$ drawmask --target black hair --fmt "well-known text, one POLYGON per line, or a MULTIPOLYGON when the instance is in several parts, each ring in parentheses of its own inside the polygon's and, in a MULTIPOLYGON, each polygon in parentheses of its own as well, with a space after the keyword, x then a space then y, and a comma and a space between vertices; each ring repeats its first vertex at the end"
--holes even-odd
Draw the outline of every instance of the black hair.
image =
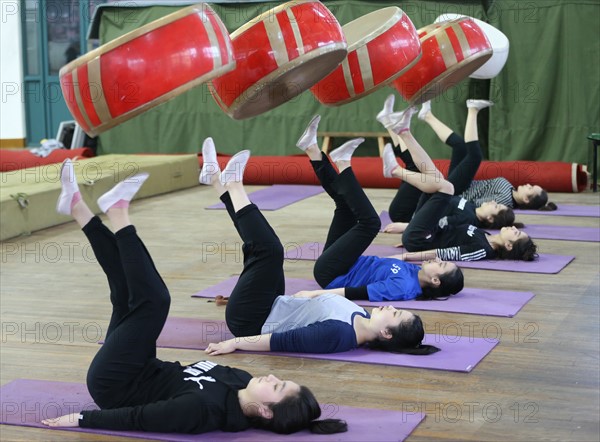
POLYGON ((392 336, 390 339, 379 339, 369 342, 369 348, 388 352, 417 355, 428 355, 441 350, 434 346, 421 344, 424 337, 424 330, 422 320, 418 315, 415 314, 412 321, 403 321, 397 327, 388 329, 392 336))
POLYGON ((557 210, 557 206, 555 203, 551 202, 547 202, 545 205, 537 209, 540 211, 555 211, 557 210))
POLYGON ((515 220, 515 216, 514 211, 510 208, 506 207, 506 208, 499 211, 496 215, 492 216, 492 221, 490 222, 487 218, 480 220, 480 224, 482 228, 493 229, 499 229, 506 226, 512 226, 515 220))
POLYGON ((250 420, 253 426, 281 434, 289 434, 306 429, 313 433, 322 434, 331 434, 335 433, 346 432, 348 427, 345 421, 338 419, 334 419, 314 420, 320 417, 321 413, 321 409, 318 402, 312 392, 305 386, 301 386, 300 390, 297 394, 288 396, 276 403, 268 405, 272 412, 272 418, 269 419, 258 416, 251 417, 250 420))
POLYGON ((557 210, 557 205, 552 202, 548 202, 548 195, 546 191, 542 189, 539 195, 537 194, 531 196, 528 203, 523 203, 516 205, 520 209, 536 210, 545 211, 553 211, 557 210))
POLYGON ((440 284, 437 286, 427 286, 422 288, 422 293, 416 300, 430 300, 443 298, 448 299, 449 296, 456 294, 464 288, 464 276, 462 270, 457 266, 453 271, 440 275, 439 274, 440 284))
POLYGON ((503 245, 496 250, 496 257, 499 259, 503 259, 507 260, 510 259, 514 260, 533 261, 538 258, 537 247, 530 237, 524 237, 513 242, 511 250, 506 249, 503 245))

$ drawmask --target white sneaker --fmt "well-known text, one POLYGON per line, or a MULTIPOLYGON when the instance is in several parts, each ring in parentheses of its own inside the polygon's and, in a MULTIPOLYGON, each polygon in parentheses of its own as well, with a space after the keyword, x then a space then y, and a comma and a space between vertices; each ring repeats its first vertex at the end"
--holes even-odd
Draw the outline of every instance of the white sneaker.
POLYGON ((202 169, 199 176, 199 181, 201 184, 210 185, 212 184, 213 177, 221 172, 217 159, 216 151, 213 139, 209 137, 204 140, 202 148, 203 162, 202 169))
POLYGON ((302 135, 296 143, 297 147, 304 151, 311 145, 317 144, 317 131, 321 116, 316 114, 311 120, 302 135))
POLYGON ((56 207, 56 211, 61 214, 67 215, 71 215, 71 203, 72 203, 74 194, 78 192, 79 190, 71 159, 65 159, 61 168, 60 178, 62 187, 61 192, 56 207))
POLYGON ((399 166, 391 144, 387 143, 384 148, 382 153, 383 165, 383 173, 384 177, 389 178, 393 178, 392 172, 399 166))
POLYGON ((140 173, 130 177, 119 183, 110 190, 101 196, 97 201, 98 205, 105 214, 113 205, 122 200, 130 202, 149 176, 149 174, 144 172, 145 173, 140 173))
POLYGON ((350 161, 353 154, 356 149, 359 145, 365 141, 364 138, 356 138, 346 142, 341 146, 330 152, 329 156, 332 162, 343 161, 350 161))
POLYGON ((429 100, 425 102, 424 102, 418 114, 418 119, 421 120, 425 120, 427 114, 431 112, 431 101, 429 100))
POLYGON ((389 117, 389 115, 393 113, 393 108, 395 101, 395 96, 391 93, 385 100, 383 109, 377 114, 376 119, 378 121, 386 128, 391 127, 392 123, 389 117))
POLYGON ((399 134, 410 129, 410 121, 416 111, 416 108, 411 106, 403 111, 394 113, 390 115, 390 119, 392 120, 393 124, 390 129, 395 133, 399 134))
POLYGON ((250 157, 250 150, 242 150, 231 157, 231 158, 225 167, 222 171, 220 177, 221 184, 225 185, 230 182, 242 182, 245 168, 248 161, 250 157))
POLYGON ((466 101, 467 108, 475 108, 479 110, 489 107, 493 106, 495 104, 491 101, 485 100, 472 99, 470 99, 466 101))

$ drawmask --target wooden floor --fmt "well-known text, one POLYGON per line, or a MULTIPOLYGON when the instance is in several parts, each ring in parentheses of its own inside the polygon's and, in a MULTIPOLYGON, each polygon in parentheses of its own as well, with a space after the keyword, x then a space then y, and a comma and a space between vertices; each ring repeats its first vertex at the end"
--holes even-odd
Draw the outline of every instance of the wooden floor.
MULTIPOLYGON (((599 271, 600 249, 598 243, 539 240, 540 252, 576 255, 576 259, 558 275, 522 274, 477 270, 464 271, 469 287, 531 291, 537 294, 514 319, 430 312, 421 312, 429 332, 443 331, 477 337, 500 337, 501 343, 470 374, 450 372, 255 355, 232 354, 213 358, 220 363, 237 366, 259 376, 272 372, 310 386, 323 403, 353 406, 426 412, 427 417, 410 437, 410 441, 432 440, 513 441, 540 440, 573 441, 599 441, 599 271)), ((24 377, 61 381, 84 382, 88 365, 97 350, 98 330, 105 331, 110 308, 106 280, 74 222, 1 243, 1 383, 24 377)), ((217 201, 210 188, 200 187, 134 202, 131 216, 172 293, 171 315, 223 319, 224 308, 189 295, 239 272, 241 267, 238 238, 224 211, 206 211, 204 207, 217 201)), ((325 193, 266 215, 285 244, 324 240, 333 205, 325 193)), ((117 440, 102 436, 2 426, 0 440, 72 441, 77 440, 117 440)), ((527 223, 599 227, 599 218, 521 217, 527 223)), ((197 351, 159 349, 159 358, 191 362, 203 359, 203 354, 197 351)), ((557 203, 599 204, 598 194, 552 194, 557 203)), ((311 277, 312 262, 286 263, 287 277, 311 277)), ((394 190, 366 190, 377 210, 386 209, 394 190)), ((376 243, 393 243, 399 238, 380 234, 376 243)))

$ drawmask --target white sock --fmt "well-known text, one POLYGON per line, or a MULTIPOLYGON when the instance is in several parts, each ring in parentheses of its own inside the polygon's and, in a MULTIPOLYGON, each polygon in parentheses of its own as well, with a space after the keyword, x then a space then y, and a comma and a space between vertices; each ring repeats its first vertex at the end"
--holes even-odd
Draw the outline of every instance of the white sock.
POLYGON ((334 162, 341 161, 350 161, 354 152, 359 145, 364 142, 364 138, 356 138, 348 141, 338 148, 332 151, 329 155, 330 159, 334 162))

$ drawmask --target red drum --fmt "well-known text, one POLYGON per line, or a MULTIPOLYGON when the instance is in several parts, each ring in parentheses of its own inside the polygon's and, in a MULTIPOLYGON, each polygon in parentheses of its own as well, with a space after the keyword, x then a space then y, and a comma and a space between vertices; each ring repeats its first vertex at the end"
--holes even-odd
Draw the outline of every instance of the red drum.
POLYGON ((497 76, 503 68, 507 60, 509 51, 509 41, 505 34, 493 26, 476 18, 466 16, 458 14, 449 13, 439 16, 434 23, 443 22, 462 17, 466 17, 475 22, 483 31, 490 42, 493 50, 493 55, 487 62, 474 72, 470 74, 470 78, 481 79, 491 79, 497 76))
POLYGON ((277 107, 308 89, 336 68, 347 54, 347 45, 340 25, 331 12, 319 1, 299 0, 283 4, 256 17, 231 34, 236 62, 236 70, 213 80, 210 86, 213 97, 224 112, 234 119, 243 119, 255 116, 277 107))
POLYGON ((365 15, 343 26, 343 30, 348 44, 348 56, 334 71, 314 86, 311 91, 322 104, 337 106, 353 101, 367 95, 393 80, 415 64, 421 58, 421 45, 418 34, 410 18, 398 7, 388 7, 365 15))
POLYGON ((231 42, 226 27, 208 4, 199 4, 180 10, 130 32, 80 57, 62 68, 59 73, 61 86, 68 108, 80 126, 91 136, 97 135, 204 82, 231 70, 235 67, 231 42))
POLYGON ((442 93, 467 77, 492 57, 492 47, 484 32, 475 22, 467 18, 460 18, 450 21, 429 25, 419 30, 423 54, 420 60, 410 69, 392 83, 410 105, 417 105, 429 100, 442 93))

